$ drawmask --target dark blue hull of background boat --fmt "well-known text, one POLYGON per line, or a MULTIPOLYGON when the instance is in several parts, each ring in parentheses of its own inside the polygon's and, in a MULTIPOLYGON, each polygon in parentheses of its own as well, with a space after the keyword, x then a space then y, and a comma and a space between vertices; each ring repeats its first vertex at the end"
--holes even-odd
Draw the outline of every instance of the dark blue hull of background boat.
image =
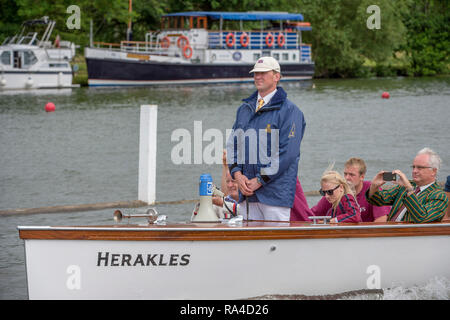
MULTIPOLYGON (((159 63, 148 61, 133 61, 127 62, 115 60, 98 59, 87 58, 88 80, 132 81, 184 81, 212 80, 215 82, 234 80, 238 81, 241 78, 253 78, 249 73, 253 65, 247 65, 225 64, 221 65, 205 64, 187 64, 159 63)), ((281 64, 282 73, 283 77, 287 80, 292 77, 311 79, 314 73, 314 64, 307 64, 281 64)))

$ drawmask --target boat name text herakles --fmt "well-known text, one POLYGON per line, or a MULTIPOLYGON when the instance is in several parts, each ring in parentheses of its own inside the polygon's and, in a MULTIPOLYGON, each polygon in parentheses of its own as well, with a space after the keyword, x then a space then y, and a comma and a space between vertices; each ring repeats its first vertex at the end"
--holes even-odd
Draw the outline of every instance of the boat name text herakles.
POLYGON ((110 266, 114 267, 125 266, 187 266, 190 261, 190 254, 127 254, 104 252, 98 252, 97 261, 97 267, 106 266, 104 267, 110 266))

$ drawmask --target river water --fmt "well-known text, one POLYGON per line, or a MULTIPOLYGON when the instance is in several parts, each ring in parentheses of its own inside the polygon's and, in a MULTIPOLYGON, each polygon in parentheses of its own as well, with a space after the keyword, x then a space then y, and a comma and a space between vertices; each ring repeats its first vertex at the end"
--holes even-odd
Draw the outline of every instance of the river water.
MULTIPOLYGON (((253 84, 242 85, 133 88, 86 88, 24 92, 0 92, 0 210, 22 208, 136 200, 138 193, 139 127, 140 105, 158 104, 157 184, 156 201, 169 201, 198 198, 198 177, 203 173, 210 173, 216 183, 220 184, 221 167, 219 150, 216 165, 205 160, 200 164, 194 164, 194 148, 190 152, 191 163, 175 165, 172 152, 177 143, 170 138, 177 129, 185 129, 191 133, 191 141, 194 146, 194 125, 204 134, 208 129, 217 129, 223 133, 224 144, 226 130, 231 128, 239 102, 253 92, 253 84), (43 108, 49 100, 56 105, 56 111, 48 114, 43 108)), ((443 162, 437 181, 443 181, 450 172, 450 103, 450 77, 408 78, 333 80, 319 80, 283 84, 288 96, 303 111, 307 124, 301 147, 299 174, 304 191, 318 190, 320 176, 331 163, 340 171, 348 157, 356 156, 365 159, 368 167, 366 178, 370 179, 380 170, 400 169, 411 176, 410 164, 417 151, 424 147, 429 147, 438 152, 443 162), (381 99, 382 91, 390 92, 390 99, 381 99)), ((23 242, 18 238, 17 225, 68 225, 111 224, 112 209, 87 212, 0 216, 0 299, 27 299, 23 242)), ((430 279, 430 283, 418 288, 385 288, 384 299, 411 298, 410 292, 421 292, 411 296, 420 299, 448 299, 450 295, 449 279, 430 279)), ((193 203, 160 205, 157 212, 167 215, 169 221, 189 221, 193 203)), ((309 205, 315 205, 319 197, 308 197, 309 205)), ((204 151, 211 142, 205 138, 202 145, 204 151)))

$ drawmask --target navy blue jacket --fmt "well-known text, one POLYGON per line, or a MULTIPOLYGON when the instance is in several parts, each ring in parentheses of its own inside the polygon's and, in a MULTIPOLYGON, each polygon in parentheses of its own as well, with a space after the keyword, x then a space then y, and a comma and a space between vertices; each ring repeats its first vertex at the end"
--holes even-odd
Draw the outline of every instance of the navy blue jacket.
MULTIPOLYGON (((238 108, 233 130, 227 142, 227 160, 229 164, 230 172, 233 177, 235 172, 240 171, 249 179, 257 177, 262 185, 254 194, 248 198, 249 202, 260 202, 267 205, 289 207, 293 207, 300 154, 300 146, 306 125, 303 114, 297 106, 287 98, 287 94, 281 87, 277 87, 277 91, 268 104, 265 105, 255 114, 258 91, 254 92, 251 96, 243 100, 243 104, 238 108)), ((241 193, 239 203, 245 199, 241 193)))

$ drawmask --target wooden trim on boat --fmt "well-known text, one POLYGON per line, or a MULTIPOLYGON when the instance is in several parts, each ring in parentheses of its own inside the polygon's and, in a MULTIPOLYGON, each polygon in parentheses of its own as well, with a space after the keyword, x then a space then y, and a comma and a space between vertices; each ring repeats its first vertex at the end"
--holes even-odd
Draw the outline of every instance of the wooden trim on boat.
POLYGON ((266 223, 249 223, 236 227, 219 224, 177 224, 166 226, 144 226, 128 225, 73 227, 18 227, 20 239, 57 240, 103 240, 126 241, 223 241, 246 240, 267 240, 354 238, 402 237, 421 236, 441 236, 450 235, 450 223, 422 224, 404 224, 400 223, 372 224, 363 223, 343 226, 299 224, 292 223, 285 226, 276 226, 266 223))

